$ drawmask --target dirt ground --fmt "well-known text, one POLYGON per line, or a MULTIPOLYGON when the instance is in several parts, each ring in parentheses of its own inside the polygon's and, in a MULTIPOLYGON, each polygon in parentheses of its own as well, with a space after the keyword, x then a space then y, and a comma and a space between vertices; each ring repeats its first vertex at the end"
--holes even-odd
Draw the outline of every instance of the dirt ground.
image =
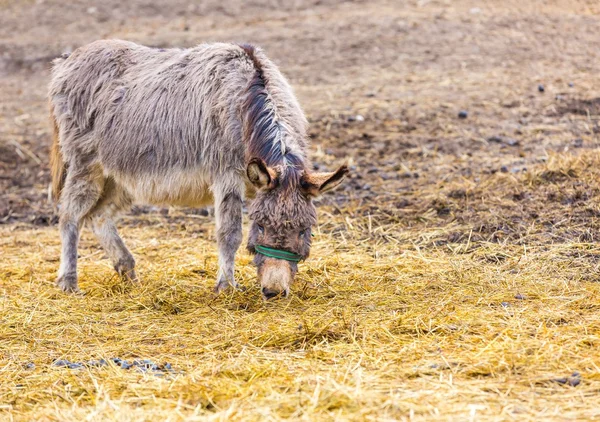
POLYGON ((598 242, 600 223, 600 3, 593 0, 521 1, 338 1, 334 0, 252 1, 116 1, 0 0, 0 290, 0 417, 18 420, 284 419, 415 420, 555 420, 600 419, 600 248, 598 242), (210 293, 216 269, 212 220, 207 210, 137 208, 123 218, 124 236, 136 255, 145 284, 132 292, 114 275, 89 232, 82 234, 81 286, 89 294, 79 299, 59 294, 53 284, 59 249, 55 215, 47 201, 49 130, 45 95, 51 59, 98 38, 122 38, 154 46, 190 46, 207 41, 249 42, 263 47, 291 82, 309 119, 314 168, 329 169, 348 159, 353 171, 345 186, 319 200, 320 219, 313 257, 305 266, 288 302, 276 305, 260 302, 248 254, 241 251, 237 271, 250 291, 212 299, 210 293), (179 372, 161 378, 116 368, 62 369, 52 365, 58 358, 85 361, 116 356, 170 362, 179 372))

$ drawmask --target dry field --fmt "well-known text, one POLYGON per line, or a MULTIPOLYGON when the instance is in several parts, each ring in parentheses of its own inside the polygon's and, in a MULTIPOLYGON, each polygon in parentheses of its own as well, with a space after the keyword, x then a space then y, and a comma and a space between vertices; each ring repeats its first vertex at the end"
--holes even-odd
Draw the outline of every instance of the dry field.
POLYGON ((133 420, 600 420, 600 4, 596 1, 381 0, 345 2, 337 0, 193 1, 118 1, 0 0, 0 421, 133 420), (236 275, 248 291, 212 295, 217 262, 211 210, 137 208, 121 219, 122 234, 136 256, 143 284, 133 287, 117 278, 89 230, 83 232, 80 253, 80 280, 85 296, 65 296, 53 285, 60 252, 56 220, 47 201, 49 132, 45 95, 50 59, 90 41, 111 36, 157 46, 190 46, 203 41, 251 42, 263 46, 290 79, 311 123, 312 159, 321 170, 350 159, 353 173, 344 187, 321 199, 312 257, 302 266, 290 299, 264 303, 260 297, 249 255, 240 250, 236 275))

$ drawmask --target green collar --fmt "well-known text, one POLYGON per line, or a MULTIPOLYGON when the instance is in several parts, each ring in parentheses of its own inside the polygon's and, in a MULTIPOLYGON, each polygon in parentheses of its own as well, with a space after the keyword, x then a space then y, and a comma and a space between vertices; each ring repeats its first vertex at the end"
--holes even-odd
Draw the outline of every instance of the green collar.
POLYGON ((255 250, 256 252, 268 257, 273 258, 285 260, 293 262, 298 262, 302 260, 302 256, 292 252, 272 248, 261 245, 255 245, 255 250))

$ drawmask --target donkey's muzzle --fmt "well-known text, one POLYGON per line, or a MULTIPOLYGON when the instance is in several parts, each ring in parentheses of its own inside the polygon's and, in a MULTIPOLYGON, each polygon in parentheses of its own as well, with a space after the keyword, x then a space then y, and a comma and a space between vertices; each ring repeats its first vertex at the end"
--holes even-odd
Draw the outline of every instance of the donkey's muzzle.
POLYGON ((258 268, 258 277, 260 282, 262 294, 265 300, 269 300, 279 296, 286 297, 290 289, 293 279, 292 270, 288 261, 272 258, 266 258, 258 268))
POLYGON ((275 298, 279 296, 286 296, 286 292, 284 291, 277 290, 266 288, 262 288, 262 293, 264 298, 267 300, 275 298))

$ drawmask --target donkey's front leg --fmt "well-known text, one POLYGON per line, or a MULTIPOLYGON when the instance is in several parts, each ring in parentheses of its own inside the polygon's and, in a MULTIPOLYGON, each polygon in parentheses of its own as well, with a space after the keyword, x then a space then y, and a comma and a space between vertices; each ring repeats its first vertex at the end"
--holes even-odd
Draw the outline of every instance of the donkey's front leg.
POLYGON ((224 186, 214 187, 213 192, 215 199, 215 212, 217 231, 217 240, 219 255, 218 263, 219 267, 215 289, 216 292, 220 292, 230 286, 237 288, 238 286, 234 278, 234 267, 235 255, 242 241, 242 222, 243 188, 234 189, 230 186, 224 186))

